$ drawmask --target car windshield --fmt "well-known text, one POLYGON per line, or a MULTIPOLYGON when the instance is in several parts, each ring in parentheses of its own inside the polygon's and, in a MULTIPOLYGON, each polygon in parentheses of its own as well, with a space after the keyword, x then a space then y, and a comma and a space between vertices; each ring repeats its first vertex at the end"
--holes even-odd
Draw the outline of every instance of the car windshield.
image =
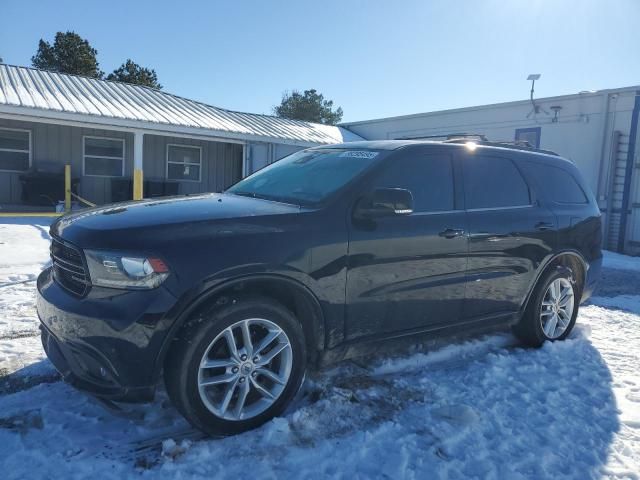
POLYGON ((332 194, 344 186, 379 159, 381 152, 376 150, 328 149, 312 149, 298 152, 284 158, 260 170, 228 189, 227 193, 307 206, 321 203, 332 194))

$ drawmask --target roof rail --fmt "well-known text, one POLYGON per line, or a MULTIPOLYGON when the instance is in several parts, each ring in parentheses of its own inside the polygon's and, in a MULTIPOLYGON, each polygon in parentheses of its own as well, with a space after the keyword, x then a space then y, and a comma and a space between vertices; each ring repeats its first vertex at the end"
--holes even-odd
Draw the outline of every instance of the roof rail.
POLYGON ((488 141, 487 137, 483 134, 467 133, 444 133, 446 134, 430 135, 409 136, 398 138, 400 140, 430 140, 445 139, 442 141, 449 141, 458 139, 462 140, 463 139, 469 141, 473 140, 488 141))
POLYGON ((445 133, 436 135, 425 135, 397 138, 400 140, 429 140, 440 141, 443 143, 450 143, 463 144, 469 142, 473 142, 479 145, 507 148, 518 150, 539 152, 550 155, 559 156, 556 152, 537 148, 533 146, 526 140, 504 141, 489 141, 485 135, 474 133, 445 133))
POLYGON ((558 153, 550 150, 541 149, 533 147, 528 141, 478 141, 460 138, 455 138, 457 139, 446 140, 441 143, 450 143, 463 144, 472 141, 478 145, 499 147, 525 151, 529 151, 551 155, 556 156, 560 156, 558 153))

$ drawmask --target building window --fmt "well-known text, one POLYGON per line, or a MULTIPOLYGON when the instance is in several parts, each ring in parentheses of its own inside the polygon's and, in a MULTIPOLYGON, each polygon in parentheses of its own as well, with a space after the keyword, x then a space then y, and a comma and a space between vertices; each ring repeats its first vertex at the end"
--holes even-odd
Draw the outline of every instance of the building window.
POLYGON ((526 128, 516 129, 515 134, 515 141, 524 141, 528 142, 530 146, 536 148, 540 148, 541 127, 536 127, 532 128, 526 128))
POLYGON ((201 182, 201 163, 202 151, 201 147, 182 145, 177 145, 169 144, 167 147, 167 162, 166 175, 168 180, 190 181, 201 182))
POLYGON ((0 129, 0 170, 7 171, 24 171, 29 169, 31 162, 31 132, 27 130, 9 129, 0 129))
POLYGON ((124 176, 124 160, 125 140, 121 139, 84 136, 83 165, 83 175, 88 176, 113 177, 119 177, 124 176))

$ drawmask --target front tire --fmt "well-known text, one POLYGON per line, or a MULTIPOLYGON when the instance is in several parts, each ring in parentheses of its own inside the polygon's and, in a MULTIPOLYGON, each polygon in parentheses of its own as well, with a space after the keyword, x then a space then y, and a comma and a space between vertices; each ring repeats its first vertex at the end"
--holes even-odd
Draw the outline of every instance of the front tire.
POLYGON ((580 292, 574 278, 573 272, 567 267, 560 266, 546 271, 539 280, 525 311, 518 324, 513 329, 515 335, 527 345, 539 347, 546 341, 564 340, 571 333, 576 321, 579 305, 580 292))
POLYGON ((180 413, 195 427, 211 435, 230 435, 255 428, 283 412, 300 388, 306 368, 306 353, 304 335, 300 324, 289 310, 269 298, 254 296, 239 298, 227 305, 191 319, 182 330, 165 362, 165 381, 169 396, 180 413))

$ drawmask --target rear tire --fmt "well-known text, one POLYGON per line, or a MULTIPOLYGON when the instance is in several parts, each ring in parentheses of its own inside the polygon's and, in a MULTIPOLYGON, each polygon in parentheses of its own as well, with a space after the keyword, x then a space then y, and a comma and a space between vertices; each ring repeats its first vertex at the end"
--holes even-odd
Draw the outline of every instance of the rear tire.
POLYGON ((267 297, 251 296, 238 298, 231 303, 191 319, 180 332, 165 362, 165 382, 170 399, 182 415, 195 427, 211 435, 222 436, 234 434, 255 428, 283 412, 300 388, 306 370, 306 352, 304 335, 300 324, 288 309, 267 297))
POLYGON ((564 340, 571 332, 575 324, 579 306, 580 291, 571 269, 563 266, 550 269, 543 274, 537 284, 521 319, 513 328, 514 334, 524 343, 533 347, 539 347, 546 341, 564 340))

